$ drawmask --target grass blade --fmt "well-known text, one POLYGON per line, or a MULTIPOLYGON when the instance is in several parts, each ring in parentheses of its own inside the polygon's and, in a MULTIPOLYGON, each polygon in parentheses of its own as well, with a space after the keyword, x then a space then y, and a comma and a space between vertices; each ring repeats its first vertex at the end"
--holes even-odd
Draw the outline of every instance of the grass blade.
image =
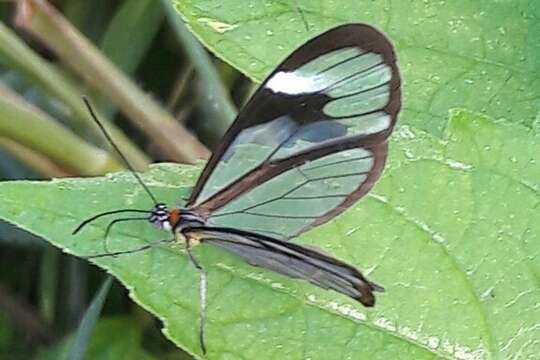
POLYGON ((108 293, 112 284, 113 278, 109 275, 102 285, 86 312, 75 334, 75 337, 65 357, 66 360, 84 360, 86 351, 87 351, 90 340, 108 293))

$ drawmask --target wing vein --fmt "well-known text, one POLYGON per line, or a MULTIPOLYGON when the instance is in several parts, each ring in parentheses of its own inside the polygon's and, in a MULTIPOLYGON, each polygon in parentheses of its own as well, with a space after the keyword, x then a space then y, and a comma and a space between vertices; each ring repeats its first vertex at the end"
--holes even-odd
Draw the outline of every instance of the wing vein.
POLYGON ((380 62, 365 69, 360 70, 345 77, 337 81, 325 88, 316 92, 315 94, 321 93, 325 93, 333 89, 335 90, 334 86, 339 86, 344 82, 348 81, 355 77, 363 74, 383 64, 384 64, 384 62, 380 62))
MULTIPOLYGON (((208 218, 214 218, 226 216, 230 215, 241 214, 257 215, 264 216, 257 213, 252 213, 248 211, 264 205, 283 199, 287 198, 287 196, 302 187, 313 181, 327 180, 345 177, 364 175, 368 174, 370 171, 362 171, 364 172, 346 173, 348 174, 331 175, 323 177, 308 179, 290 189, 284 193, 278 196, 271 198, 260 203, 249 206, 242 209, 233 211, 215 214, 211 214, 208 218)), ((296 218, 292 216, 283 216, 285 217, 296 218)), ((322 195, 321 198, 325 198, 322 195)))
POLYGON ((243 211, 244 214, 262 217, 274 218, 287 219, 315 219, 320 217, 320 215, 311 216, 305 215, 306 216, 298 215, 283 215, 271 214, 259 213, 247 211, 243 211))
MULTIPOLYGON (((332 119, 347 119, 359 117, 368 115, 372 115, 382 111, 387 112, 383 109, 385 108, 379 108, 377 109, 361 113, 345 115, 341 116, 331 116, 332 119)), ((380 131, 386 131, 386 129, 384 129, 380 131)))
POLYGON ((335 165, 339 164, 343 164, 349 162, 373 158, 373 154, 369 154, 369 155, 342 160, 336 161, 330 163, 324 164, 319 165, 303 169, 303 171, 311 171, 313 170, 335 165))
POLYGON ((342 99, 355 96, 358 95, 374 90, 381 88, 386 85, 390 83, 390 80, 386 81, 385 82, 375 86, 361 90, 360 91, 333 98, 335 99, 342 99))
POLYGON ((336 63, 331 65, 324 69, 316 73, 316 75, 319 75, 324 73, 332 69, 337 67, 350 61, 364 56, 368 54, 370 54, 366 51, 363 52, 355 55, 350 56, 350 57, 340 61, 336 63))
POLYGON ((286 196, 282 198, 284 199, 293 200, 302 200, 315 199, 334 198, 346 197, 350 194, 329 194, 331 195, 313 196, 296 196, 290 197, 286 196))

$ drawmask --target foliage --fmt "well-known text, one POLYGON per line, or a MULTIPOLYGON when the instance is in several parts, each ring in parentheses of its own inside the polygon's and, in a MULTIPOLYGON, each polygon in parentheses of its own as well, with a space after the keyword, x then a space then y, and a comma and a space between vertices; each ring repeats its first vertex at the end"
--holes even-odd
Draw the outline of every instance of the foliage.
MULTIPOLYGON (((363 309, 349 299, 251 267, 213 248, 198 247, 196 253, 209 272, 210 279, 208 337, 209 359, 225 354, 263 358, 294 357, 326 358, 339 351, 339 359, 356 355, 394 357, 406 353, 415 358, 480 356, 508 358, 518 353, 533 355, 538 348, 535 341, 540 313, 536 307, 540 291, 537 285, 539 244, 533 240, 538 237, 538 183, 539 169, 532 160, 540 150, 539 138, 526 128, 463 111, 454 111, 444 141, 404 126, 394 137, 390 164, 384 177, 371 196, 332 223, 306 234, 301 240, 318 246, 364 269, 387 289, 374 310, 363 309)), ((69 234, 80 220, 88 215, 115 208, 144 208, 150 205, 147 196, 127 172, 104 178, 55 180, 51 182, 13 182, 0 185, 4 198, 0 213, 5 218, 78 256, 103 253, 102 236, 106 222, 93 226, 78 237, 69 234), (38 219, 24 209, 30 200, 42 216, 38 219), (87 194, 83 208, 77 194, 87 194)), ((95 262, 118 277, 132 292, 133 299, 165 321, 167 336, 194 354, 200 352, 196 334, 198 305, 197 274, 180 249, 167 247, 122 257, 100 259, 95 262)), ((144 180, 159 197, 171 204, 191 186, 200 168, 160 165, 145 175, 144 180)), ((165 236, 144 223, 118 227, 107 243, 111 250, 134 249, 151 240, 161 239, 165 236)))
MULTIPOLYGON (((339 23, 366 21, 384 30, 395 42, 404 79, 405 110, 391 142, 391 153, 385 173, 370 195, 337 219, 302 236, 299 242, 314 245, 359 267, 386 288, 374 309, 364 309, 348 298, 250 266, 218 249, 200 245, 194 251, 209 272, 208 358, 414 358, 528 358, 539 353, 540 248, 538 103, 540 42, 537 5, 531 3, 421 2, 414 4, 344 0, 332 1, 195 0, 174 2, 189 28, 212 52, 250 78, 259 81, 292 49, 321 31, 339 23)), ((58 13, 45 2, 27 0, 0 6, 4 24, 16 12, 19 33, 0 23, 0 148, 0 175, 6 179, 62 177, 68 175, 100 175, 120 168, 120 164, 90 121, 79 96, 90 94, 103 121, 137 169, 143 169, 150 159, 192 162, 208 153, 202 143, 215 144, 234 112, 230 97, 241 104, 250 88, 235 72, 205 53, 186 30, 167 2, 140 1, 68 0, 56 2, 58 13)), ((50 181, 11 181, 0 183, 0 218, 7 220, 0 228, 0 353, 27 358, 37 353, 40 359, 57 358, 71 347, 78 322, 105 277, 103 272, 48 245, 78 256, 103 253, 105 219, 73 237, 70 232, 83 219, 100 211, 126 207, 149 208, 152 204, 129 172, 118 172, 104 177, 55 179, 50 181)), ((120 280, 137 306, 131 303, 122 287, 113 284, 100 319, 96 310, 86 323, 98 322, 90 342, 81 344, 89 358, 183 359, 187 355, 164 342, 147 310, 163 321, 165 336, 197 358, 202 356, 198 342, 198 277, 179 246, 159 247, 133 255, 99 259, 94 262, 120 280)), ((154 164, 142 176, 156 195, 172 207, 188 194, 203 165, 154 164)), ((130 249, 167 236, 143 222, 116 226, 106 242, 111 250, 130 249)))
POLYGON ((202 41, 220 57, 253 79, 260 81, 271 71, 274 66, 299 44, 324 30, 342 23, 365 22, 375 25, 387 33, 396 45, 404 80, 405 106, 401 121, 440 136, 447 122, 448 110, 457 107, 483 112, 495 118, 503 117, 510 121, 531 126, 537 117, 540 91, 540 27, 538 23, 540 4, 536 2, 498 2, 487 4, 480 1, 471 1, 373 2, 343 0, 318 2, 309 0, 283 1, 251 0, 246 1, 228 0, 217 2, 204 0, 188 1, 176 1, 177 8, 187 24, 202 41))

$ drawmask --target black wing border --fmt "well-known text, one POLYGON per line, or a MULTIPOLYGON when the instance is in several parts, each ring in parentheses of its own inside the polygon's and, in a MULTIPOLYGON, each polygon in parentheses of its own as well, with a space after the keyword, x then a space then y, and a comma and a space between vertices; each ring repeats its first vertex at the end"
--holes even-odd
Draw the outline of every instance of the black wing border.
POLYGON ((304 228, 299 233, 326 222, 339 214, 367 193, 377 181, 382 173, 386 160, 388 148, 387 141, 395 125, 401 106, 401 80, 394 50, 392 44, 382 32, 367 24, 346 24, 331 29, 312 39, 291 54, 268 76, 245 106, 244 110, 264 102, 264 97, 273 96, 264 85, 279 71, 292 71, 317 57, 338 49, 348 47, 356 47, 381 55, 385 64, 390 67, 392 74, 390 82, 390 99, 383 109, 391 118, 391 125, 380 132, 372 134, 352 136, 346 139, 338 139, 315 149, 310 149, 287 158, 264 163, 248 172, 199 204, 194 204, 223 155, 241 130, 254 125, 258 121, 242 111, 225 134, 221 143, 211 157, 198 180, 188 201, 187 206, 204 217, 227 204, 231 200, 282 173, 305 163, 336 152, 357 148, 365 148, 373 153, 374 165, 367 179, 340 204, 304 228))

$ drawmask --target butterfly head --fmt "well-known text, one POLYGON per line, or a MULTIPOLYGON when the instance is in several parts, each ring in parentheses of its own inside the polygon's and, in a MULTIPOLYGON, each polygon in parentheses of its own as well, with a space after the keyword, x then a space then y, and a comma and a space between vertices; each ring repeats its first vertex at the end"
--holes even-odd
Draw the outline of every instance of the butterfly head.
POLYGON ((156 203, 154 207, 152 208, 151 213, 149 217, 149 222, 153 224, 157 228, 169 231, 175 226, 171 221, 171 216, 174 211, 169 211, 166 204, 162 203, 156 203))

